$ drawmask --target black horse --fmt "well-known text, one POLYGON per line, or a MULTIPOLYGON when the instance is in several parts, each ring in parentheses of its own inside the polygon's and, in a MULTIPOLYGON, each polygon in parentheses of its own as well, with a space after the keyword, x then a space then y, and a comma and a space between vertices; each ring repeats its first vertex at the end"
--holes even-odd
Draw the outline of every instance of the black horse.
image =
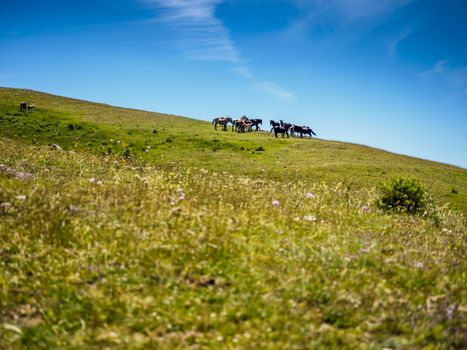
POLYGON ((281 134, 283 138, 285 134, 289 139, 288 129, 284 128, 280 126, 273 126, 272 130, 270 131, 274 130, 274 132, 276 139, 278 136, 276 135, 281 134))
POLYGON ((284 128, 288 129, 293 126, 291 123, 287 123, 282 120, 280 120, 280 126, 284 128))
POLYGON ((309 135, 310 138, 312 138, 312 135, 316 136, 316 134, 310 127, 306 126, 301 126, 293 125, 288 129, 291 135, 293 135, 296 133, 300 133, 300 137, 303 138, 303 134, 308 135, 309 135))
POLYGON ((252 127, 256 127, 256 131, 262 130, 261 129, 259 125, 262 125, 262 119, 250 119, 251 124, 252 122, 252 127))
POLYGON ((278 122, 273 121, 275 120, 270 120, 270 123, 271 129, 270 133, 272 133, 273 129, 276 127, 281 127, 280 123, 278 122))

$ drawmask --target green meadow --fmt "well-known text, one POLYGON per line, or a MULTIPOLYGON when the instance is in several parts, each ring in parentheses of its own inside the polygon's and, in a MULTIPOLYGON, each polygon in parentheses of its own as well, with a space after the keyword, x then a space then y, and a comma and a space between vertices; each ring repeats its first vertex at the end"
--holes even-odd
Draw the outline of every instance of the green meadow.
POLYGON ((0 349, 436 349, 460 349, 467 346, 466 230, 467 194, 467 171, 461 168, 390 153, 365 146, 319 139, 275 138, 269 133, 268 120, 263 121, 264 132, 242 133, 217 131, 207 122, 170 115, 114 107, 27 90, 0 88, 0 349), (375 205, 381 184, 400 175, 421 179, 434 200, 425 214, 413 215, 384 212, 375 205), (35 110, 23 113, 18 108, 22 100, 36 105, 35 110), (51 144, 58 144, 63 150, 52 150, 51 144))

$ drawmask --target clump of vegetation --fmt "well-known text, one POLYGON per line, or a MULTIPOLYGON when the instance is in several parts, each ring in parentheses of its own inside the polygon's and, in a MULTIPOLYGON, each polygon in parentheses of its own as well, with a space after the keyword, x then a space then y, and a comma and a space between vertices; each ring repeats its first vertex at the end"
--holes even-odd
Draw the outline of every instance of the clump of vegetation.
POLYGON ((424 184, 418 179, 411 177, 398 177, 400 178, 395 178, 386 183, 381 186, 381 195, 376 204, 382 209, 411 214, 417 214, 423 212, 428 205, 430 196, 424 184))
POLYGON ((260 146, 255 149, 255 150, 259 152, 264 152, 265 150, 266 149, 262 146, 260 146))

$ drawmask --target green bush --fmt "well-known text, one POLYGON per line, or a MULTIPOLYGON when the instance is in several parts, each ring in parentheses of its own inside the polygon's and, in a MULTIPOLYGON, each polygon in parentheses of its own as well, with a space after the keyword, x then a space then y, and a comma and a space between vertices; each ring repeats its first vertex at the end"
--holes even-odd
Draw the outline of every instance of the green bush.
POLYGON ((384 184, 380 187, 381 194, 378 200, 377 204, 381 209, 412 214, 422 213, 427 206, 429 199, 428 193, 423 183, 418 179, 410 177, 401 177, 399 178, 395 178, 384 184))

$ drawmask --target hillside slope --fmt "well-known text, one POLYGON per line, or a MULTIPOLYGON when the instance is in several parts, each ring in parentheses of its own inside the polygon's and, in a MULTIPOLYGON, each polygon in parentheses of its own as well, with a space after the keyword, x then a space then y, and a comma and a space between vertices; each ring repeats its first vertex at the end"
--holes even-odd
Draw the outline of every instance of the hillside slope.
MULTIPOLYGON (((152 164, 163 166, 180 165, 279 180, 299 180, 311 183, 323 181, 336 183, 343 181, 349 186, 372 187, 392 177, 402 175, 412 175, 424 181, 432 192, 439 204, 450 203, 452 207, 467 212, 467 170, 456 167, 395 154, 364 146, 354 144, 316 139, 275 139, 268 133, 256 133, 240 134, 213 130, 213 126, 206 122, 170 115, 120 108, 21 89, 0 88, 0 136, 20 139, 28 143, 43 144, 57 143, 65 149, 86 149, 98 153, 130 156, 148 161, 152 164), (25 114, 19 113, 18 106, 23 100, 36 105, 36 111, 25 114)), ((265 121, 264 129, 269 130, 265 121)))
POLYGON ((425 215, 407 215, 381 211, 373 203, 378 194, 373 184, 398 172, 423 176, 442 203, 446 190, 456 185, 458 199, 465 189, 465 170, 387 153, 361 146, 317 140, 276 140, 266 133, 243 135, 214 131, 209 123, 177 117, 123 109, 22 90, 2 89, 0 97, 0 349, 371 349, 462 349, 467 343, 467 293, 465 282, 466 221, 462 214, 442 206, 431 206, 425 215), (17 104, 23 99, 38 106, 35 112, 19 114, 17 104), (46 145, 54 142, 71 151, 61 152, 46 145))

